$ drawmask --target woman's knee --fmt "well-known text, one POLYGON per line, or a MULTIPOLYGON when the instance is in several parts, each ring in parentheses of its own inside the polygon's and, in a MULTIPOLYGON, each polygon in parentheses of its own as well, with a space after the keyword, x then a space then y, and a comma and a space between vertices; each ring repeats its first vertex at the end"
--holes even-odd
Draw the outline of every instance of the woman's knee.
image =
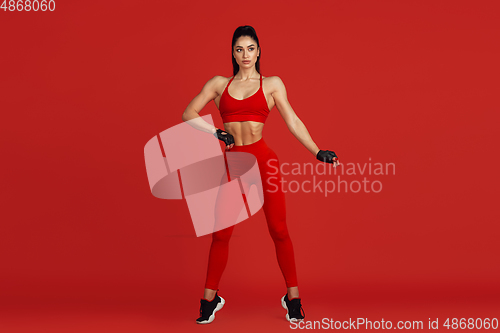
POLYGON ((289 239, 289 234, 287 229, 286 226, 285 227, 275 228, 270 227, 269 230, 271 236, 274 241, 283 241, 289 239))
POLYGON ((212 233, 212 240, 215 242, 229 242, 230 238, 231 238, 233 226, 212 233))

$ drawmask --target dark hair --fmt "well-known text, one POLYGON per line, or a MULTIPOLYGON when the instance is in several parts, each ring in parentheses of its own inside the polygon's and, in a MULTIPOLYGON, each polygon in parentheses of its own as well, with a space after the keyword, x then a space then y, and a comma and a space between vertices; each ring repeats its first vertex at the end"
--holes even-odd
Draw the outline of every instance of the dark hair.
MULTIPOLYGON (((233 35, 232 42, 231 51, 231 55, 233 67, 233 77, 237 74, 239 70, 239 66, 232 54, 236 42, 240 37, 245 36, 251 37, 257 44, 257 48, 260 49, 259 39, 258 38, 255 30, 252 26, 247 25, 243 26, 239 26, 235 31, 233 35)), ((255 64, 256 70, 260 75, 260 59, 261 51, 255 64)))

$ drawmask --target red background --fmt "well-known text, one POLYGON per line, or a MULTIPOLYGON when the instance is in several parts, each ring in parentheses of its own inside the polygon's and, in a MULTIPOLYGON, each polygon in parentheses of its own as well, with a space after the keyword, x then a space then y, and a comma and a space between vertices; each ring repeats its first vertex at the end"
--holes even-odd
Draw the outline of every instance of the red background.
MULTIPOLYGON (((56 2, 55 12, 0 12, 2 39, 0 86, 2 113, 2 211, 0 241, 0 329, 4 332, 149 332, 194 331, 204 283, 211 236, 196 237, 185 201, 156 199, 150 192, 142 151, 148 139, 181 121, 181 115, 190 101, 213 75, 232 76, 230 52, 232 34, 237 26, 248 24, 256 29, 261 44, 261 71, 264 76, 278 75, 285 83, 291 105, 321 149, 335 150, 343 163, 395 163, 395 175, 368 176, 383 183, 381 193, 286 193, 288 226, 294 245, 300 290, 307 320, 365 318, 372 320, 423 320, 452 317, 479 318, 498 316, 500 295, 498 185, 498 147, 500 6, 497 1, 287 1, 215 2, 119 1, 56 2)), ((262 210, 236 227, 230 245, 229 261, 219 288, 227 303, 207 331, 289 331, 279 299, 286 291, 262 210)), ((314 157, 291 135, 275 107, 264 129, 264 139, 284 163, 315 163, 314 157)), ((223 126, 213 101, 200 114, 212 114, 218 127, 223 126)), ((288 175, 285 179, 303 181, 313 177, 288 175)), ((359 175, 342 178, 348 181, 364 179, 359 175)))

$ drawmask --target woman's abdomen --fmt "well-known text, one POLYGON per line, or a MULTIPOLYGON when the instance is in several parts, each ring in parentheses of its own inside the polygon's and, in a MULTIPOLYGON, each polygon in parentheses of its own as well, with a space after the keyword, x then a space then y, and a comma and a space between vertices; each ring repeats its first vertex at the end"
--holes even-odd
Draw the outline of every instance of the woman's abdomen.
POLYGON ((249 121, 242 122, 236 122, 224 123, 225 130, 233 136, 235 141, 235 145, 239 146, 251 144, 261 139, 264 125, 265 124, 257 122, 249 121))

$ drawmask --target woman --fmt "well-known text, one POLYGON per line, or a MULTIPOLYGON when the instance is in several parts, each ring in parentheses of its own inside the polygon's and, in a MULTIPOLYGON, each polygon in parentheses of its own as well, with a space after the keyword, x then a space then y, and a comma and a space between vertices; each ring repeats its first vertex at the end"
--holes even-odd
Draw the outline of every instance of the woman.
MULTIPOLYGON (((287 310, 286 320, 303 320, 304 316, 298 289, 293 248, 286 226, 285 193, 275 184, 280 184, 280 174, 272 187, 266 179, 271 174, 276 178, 276 163, 271 168, 267 162, 271 160, 278 161, 277 156, 266 144, 261 136, 265 121, 271 109, 276 106, 292 134, 320 161, 337 165, 338 159, 334 152, 320 150, 311 138, 305 126, 297 116, 288 102, 285 87, 280 78, 276 76, 263 78, 260 72, 260 46, 255 30, 250 26, 240 26, 234 32, 232 42, 232 51, 233 75, 230 79, 222 76, 215 76, 206 83, 200 93, 188 105, 181 118, 185 121, 196 121, 198 129, 212 133, 226 144, 226 150, 251 153, 256 156, 261 175, 264 197, 263 207, 270 233, 275 245, 278 262, 286 283, 287 292, 281 299, 282 306, 287 310), (218 129, 202 120, 198 114, 213 99, 220 112, 225 130, 218 129)), ((226 301, 217 294, 219 281, 226 265, 228 254, 228 245, 234 226, 213 232, 204 293, 200 307, 200 316, 195 322, 202 324, 211 323, 215 317, 215 312, 221 309, 226 301)), ((218 198, 218 204, 223 205, 218 198)))

